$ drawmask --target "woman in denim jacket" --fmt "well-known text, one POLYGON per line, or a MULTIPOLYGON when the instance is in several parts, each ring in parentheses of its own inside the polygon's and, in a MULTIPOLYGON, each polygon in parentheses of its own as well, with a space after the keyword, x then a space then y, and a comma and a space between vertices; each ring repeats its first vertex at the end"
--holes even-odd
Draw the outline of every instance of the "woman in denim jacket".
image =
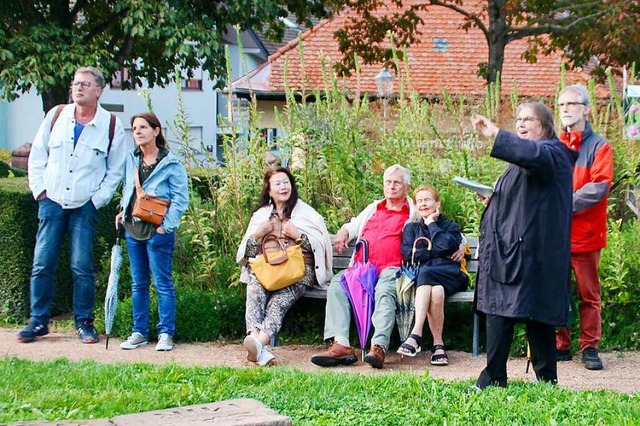
POLYGON ((116 228, 123 224, 132 275, 132 295, 133 325, 132 334, 119 346, 123 349, 133 349, 148 343, 149 321, 149 297, 150 275, 152 273, 158 300, 158 311, 159 315, 157 351, 168 351, 172 349, 175 330, 176 302, 175 290, 172 277, 172 260, 175 241, 175 233, 180 223, 181 218, 188 205, 188 184, 186 170, 179 158, 168 150, 159 119, 151 112, 134 115, 131 119, 135 148, 128 153, 125 163, 125 182, 121 204, 122 211, 115 218, 116 228), (160 197, 171 201, 160 227, 131 216, 136 197, 134 173, 138 173, 139 179, 144 193, 160 197))

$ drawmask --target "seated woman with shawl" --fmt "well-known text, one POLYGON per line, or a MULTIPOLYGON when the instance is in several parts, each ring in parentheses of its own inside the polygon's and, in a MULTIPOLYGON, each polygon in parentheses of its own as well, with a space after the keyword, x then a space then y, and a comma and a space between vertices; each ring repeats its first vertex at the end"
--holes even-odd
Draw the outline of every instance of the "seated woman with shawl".
POLYGON ((427 318, 433 338, 433 343, 431 361, 431 365, 448 365, 448 358, 442 337, 444 318, 444 303, 447 296, 466 289, 470 280, 465 268, 465 262, 459 263, 449 257, 458 250, 463 238, 457 224, 440 216, 441 201, 437 190, 427 186, 421 186, 414 191, 414 199, 417 210, 421 217, 421 221, 408 223, 403 231, 402 254, 405 261, 419 264, 416 280, 415 315, 415 322, 409 338, 398 348, 398 353, 404 356, 415 357, 421 350, 424 323, 427 318), (418 238, 427 238, 431 243, 430 251, 426 241, 418 238), (414 243, 416 248, 413 254, 414 243))
MULTIPOLYGON (((257 209, 251 217, 249 225, 237 252, 236 260, 242 267, 241 282, 247 283, 246 310, 245 318, 247 335, 243 343, 247 351, 247 360, 262 366, 273 364, 275 357, 268 349, 270 338, 279 332, 284 316, 291 306, 312 286, 325 286, 332 276, 332 253, 330 237, 322 217, 310 206, 299 199, 294 176, 285 168, 279 167, 268 171, 264 174, 262 191, 257 209), (263 287, 250 267, 250 259, 262 254, 262 240, 269 235, 273 235, 289 243, 301 245, 304 257, 305 273, 300 281, 276 291, 268 291, 263 287)), ((265 243, 265 250, 269 253, 270 247, 265 243)))

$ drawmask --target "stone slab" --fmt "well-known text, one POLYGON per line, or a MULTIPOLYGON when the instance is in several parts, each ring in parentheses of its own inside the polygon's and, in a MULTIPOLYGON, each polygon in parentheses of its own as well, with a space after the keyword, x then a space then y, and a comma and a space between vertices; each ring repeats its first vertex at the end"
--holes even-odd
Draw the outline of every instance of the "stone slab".
POLYGON ((106 419, 99 419, 97 420, 77 420, 63 421, 45 422, 41 421, 27 422, 22 422, 12 423, 8 426, 113 426, 113 423, 106 419))
POLYGON ((195 426, 204 425, 253 426, 292 426, 292 419, 279 414, 259 401, 252 399, 235 399, 212 403, 188 406, 120 416, 111 419, 111 424, 115 426, 168 426, 191 425, 195 426))
POLYGON ((30 422, 11 423, 10 426, 179 426, 183 425, 194 426, 222 425, 227 426, 291 426, 293 421, 290 417, 279 414, 259 401, 252 399, 234 399, 219 402, 166 409, 154 411, 118 416, 110 420, 104 419, 80 421, 30 422))

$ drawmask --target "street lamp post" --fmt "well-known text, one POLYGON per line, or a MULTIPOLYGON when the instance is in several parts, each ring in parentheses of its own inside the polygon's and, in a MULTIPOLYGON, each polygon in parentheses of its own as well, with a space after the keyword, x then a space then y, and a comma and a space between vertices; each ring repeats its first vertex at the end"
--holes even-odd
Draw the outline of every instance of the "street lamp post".
POLYGON ((387 112, 388 102, 388 98, 393 92, 393 76, 384 66, 379 73, 374 77, 376 84, 378 92, 378 96, 382 98, 383 102, 383 117, 385 121, 388 115, 387 112))

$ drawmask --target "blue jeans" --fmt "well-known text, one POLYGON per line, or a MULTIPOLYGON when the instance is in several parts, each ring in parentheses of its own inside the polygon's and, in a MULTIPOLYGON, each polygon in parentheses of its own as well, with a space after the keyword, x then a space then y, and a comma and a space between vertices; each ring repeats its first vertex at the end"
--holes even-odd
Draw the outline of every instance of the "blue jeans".
POLYGON ((71 249, 70 265, 73 278, 73 308, 76 327, 85 321, 93 321, 93 310, 95 294, 94 277, 93 247, 97 217, 97 211, 91 201, 76 209, 63 209, 59 204, 47 198, 39 200, 39 209, 38 213, 39 223, 36 240, 31 278, 31 319, 42 324, 48 324, 51 316, 51 306, 53 301, 54 283, 54 274, 59 258, 61 248, 66 234, 69 234, 71 249))
POLYGON ((133 238, 125 231, 127 247, 130 263, 132 279, 132 292, 133 332, 138 332, 145 336, 149 333, 149 297, 150 276, 153 275, 158 302, 159 323, 157 324, 158 334, 166 333, 173 337, 175 332, 176 302, 175 290, 172 277, 172 259, 175 242, 175 233, 163 234, 156 234, 148 240, 140 241, 133 238))

